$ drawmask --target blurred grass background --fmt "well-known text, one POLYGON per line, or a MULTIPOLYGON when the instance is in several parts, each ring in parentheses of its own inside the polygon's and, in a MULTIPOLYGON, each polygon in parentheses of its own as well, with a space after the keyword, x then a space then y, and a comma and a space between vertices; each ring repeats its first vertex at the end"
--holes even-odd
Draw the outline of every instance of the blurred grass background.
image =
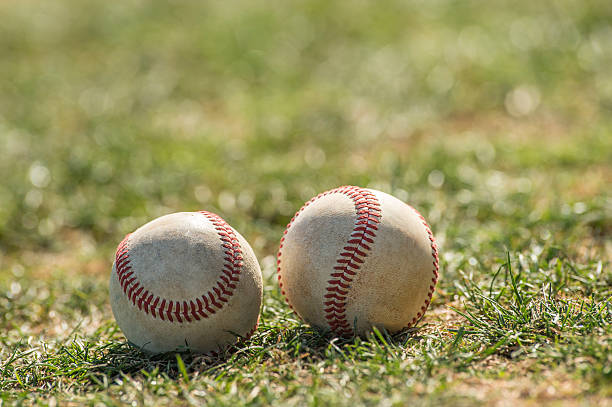
POLYGON ((0 1, 0 286, 5 292, 1 305, 16 322, 3 341, 5 348, 15 345, 19 335, 53 339, 49 326, 64 318, 66 333, 85 315, 99 321, 111 320, 105 286, 114 248, 123 235, 155 217, 175 211, 205 209, 219 213, 250 241, 261 261, 269 295, 278 296, 272 277, 275 251, 284 226, 303 202, 317 193, 344 184, 367 186, 391 193, 415 206, 427 217, 439 241, 442 255, 442 281, 435 307, 464 298, 454 283, 464 271, 476 280, 488 278, 508 250, 530 259, 555 248, 596 276, 587 284, 566 287, 569 298, 596 294, 600 301, 610 296, 612 148, 612 4, 609 0, 509 1, 401 0, 333 2, 320 0, 255 2, 153 1, 0 1), (35 315, 20 314, 17 302, 45 304, 35 315), (73 317, 45 317, 50 307, 80 313, 73 317))
MULTIPOLYGON (((521 186, 529 192, 534 186, 531 172, 541 166, 558 168, 545 183, 549 188, 571 168, 600 165, 609 178, 612 103, 612 6, 609 1, 493 2, 418 1, 352 2, 303 1, 260 3, 179 2, 5 1, 0 6, 0 141, 2 145, 0 200, 0 241, 3 251, 29 247, 65 248, 57 233, 74 228, 88 233, 96 244, 112 240, 151 218, 172 211, 205 208, 217 210, 250 235, 261 233, 274 241, 271 228, 284 224, 303 200, 324 189, 350 183, 380 187, 420 205, 439 205, 440 213, 474 201, 464 193, 459 201, 455 195, 464 190, 473 192, 495 171, 511 170, 512 177, 527 177, 521 186), (432 187, 426 180, 435 169, 445 177, 432 187), (475 171, 458 171, 460 165, 469 166, 475 171)), ((489 187, 480 197, 491 207, 496 199, 489 187)), ((500 190, 512 193, 501 179, 500 190)), ((515 209, 528 212, 532 204, 515 209)))

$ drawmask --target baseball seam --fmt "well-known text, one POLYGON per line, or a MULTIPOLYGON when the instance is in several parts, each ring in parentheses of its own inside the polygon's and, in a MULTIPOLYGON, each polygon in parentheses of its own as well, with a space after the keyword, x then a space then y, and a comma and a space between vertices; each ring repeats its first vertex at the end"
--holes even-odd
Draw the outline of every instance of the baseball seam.
POLYGON ((289 223, 281 240, 277 263, 278 278, 282 293, 289 306, 293 309, 283 289, 281 273, 281 259, 285 236, 298 215, 314 201, 330 194, 339 193, 347 196, 354 202, 356 214, 355 224, 348 240, 333 268, 332 278, 327 283, 324 305, 325 318, 330 329, 340 336, 353 336, 354 332, 346 316, 346 307, 347 297, 351 284, 369 252, 376 236, 377 225, 381 219, 380 203, 374 194, 365 189, 353 186, 344 186, 320 194, 308 201, 296 214, 289 223))
POLYGON ((210 290, 198 297, 186 300, 170 300, 155 294, 144 287, 132 269, 129 253, 129 239, 131 234, 127 235, 117 248, 115 262, 116 271, 120 286, 130 302, 140 310, 155 318, 181 323, 197 321, 206 318, 220 310, 233 294, 239 279, 243 263, 242 249, 232 228, 218 215, 205 211, 198 211, 213 224, 221 241, 225 257, 220 276, 210 290))
POLYGON ((432 265, 433 265, 431 282, 428 293, 423 305, 417 314, 406 328, 409 328, 415 325, 424 315, 431 301, 439 276, 439 260, 437 247, 433 233, 425 219, 416 209, 409 205, 410 207, 416 214, 421 221, 428 235, 430 241, 431 253, 433 258, 432 265))

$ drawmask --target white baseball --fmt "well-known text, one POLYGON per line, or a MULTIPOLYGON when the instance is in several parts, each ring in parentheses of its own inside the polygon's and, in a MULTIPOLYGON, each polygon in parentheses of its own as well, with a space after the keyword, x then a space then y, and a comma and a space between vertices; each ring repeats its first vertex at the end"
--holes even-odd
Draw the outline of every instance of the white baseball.
POLYGON ((113 313, 120 328, 131 343, 144 350, 154 353, 188 349, 200 353, 214 353, 222 351, 242 337, 247 337, 256 329, 262 297, 262 280, 260 267, 251 248, 244 238, 219 216, 208 211, 176 213, 160 217, 146 224, 127 236, 118 247, 110 279, 110 299, 113 313))
POLYGON ((379 191, 352 186, 344 186, 322 193, 309 201, 298 211, 287 227, 278 251, 278 278, 282 293, 292 309, 309 324, 340 336, 364 335, 374 326, 394 333, 414 325, 424 314, 430 302, 438 276, 438 255, 433 235, 424 218, 410 206, 390 195, 379 191))

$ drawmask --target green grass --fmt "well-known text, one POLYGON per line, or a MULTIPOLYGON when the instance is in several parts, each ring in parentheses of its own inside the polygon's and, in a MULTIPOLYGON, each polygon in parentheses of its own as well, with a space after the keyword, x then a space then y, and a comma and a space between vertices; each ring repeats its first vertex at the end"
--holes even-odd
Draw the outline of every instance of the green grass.
POLYGON ((8 0, 0 3, 0 390, 0 404, 84 404, 337 405, 612 404, 612 272, 612 4, 608 1, 405 1, 141 2, 8 0), (387 191, 416 207, 429 221, 441 249, 441 278, 428 313, 418 327, 393 337, 379 331, 370 338, 345 341, 323 336, 298 320, 282 300, 275 279, 274 258, 283 229, 303 201, 320 192, 347 183, 387 191), (130 348, 111 316, 107 285, 114 249, 125 233, 162 214, 199 208, 219 213, 249 240, 261 263, 265 283, 261 325, 255 335, 222 358, 172 354, 150 357, 130 348))

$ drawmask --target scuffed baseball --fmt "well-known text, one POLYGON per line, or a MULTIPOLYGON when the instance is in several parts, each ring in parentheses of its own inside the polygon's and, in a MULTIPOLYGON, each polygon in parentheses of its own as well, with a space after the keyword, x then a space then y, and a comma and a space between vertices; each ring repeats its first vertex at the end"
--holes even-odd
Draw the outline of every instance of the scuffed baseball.
POLYGON ((110 301, 115 319, 129 342, 145 351, 156 353, 187 349, 199 353, 213 353, 222 351, 242 337, 248 337, 256 328, 262 299, 262 280, 260 267, 251 248, 245 239, 219 216, 207 211, 176 213, 160 217, 146 224, 127 236, 118 247, 110 278, 110 301))
POLYGON ((438 277, 438 255, 433 235, 425 220, 415 209, 392 196, 379 191, 352 186, 345 186, 320 194, 305 204, 296 214, 287 227, 278 251, 278 278, 281 291, 291 308, 305 321, 315 327, 332 332, 340 336, 364 335, 375 326, 394 333, 414 325, 424 314, 430 302, 438 277))

